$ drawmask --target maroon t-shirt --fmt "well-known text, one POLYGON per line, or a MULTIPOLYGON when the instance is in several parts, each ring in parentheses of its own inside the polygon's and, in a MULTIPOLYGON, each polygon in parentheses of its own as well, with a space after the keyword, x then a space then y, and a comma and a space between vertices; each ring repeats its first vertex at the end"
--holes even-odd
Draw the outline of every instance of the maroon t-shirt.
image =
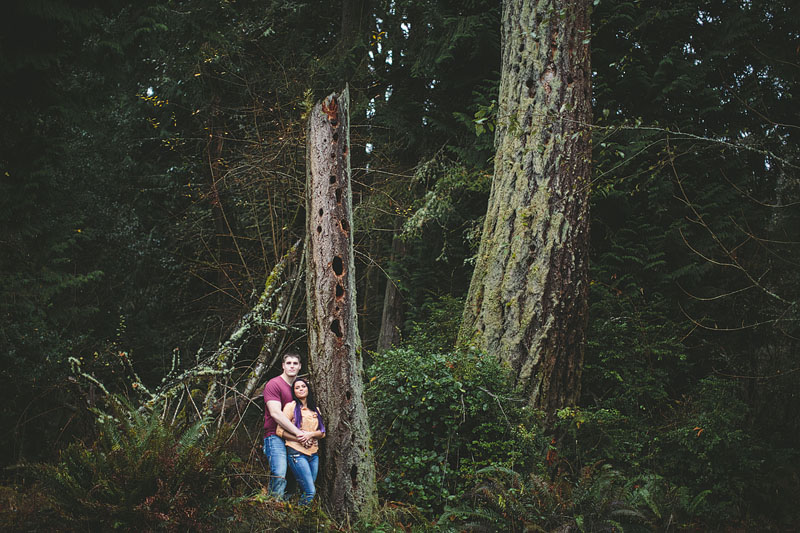
POLYGON ((281 405, 281 409, 288 403, 292 401, 292 388, 280 375, 269 380, 265 386, 263 393, 263 397, 265 402, 265 411, 264 434, 264 438, 276 434, 277 423, 269 413, 267 405, 267 401, 279 401, 281 405))

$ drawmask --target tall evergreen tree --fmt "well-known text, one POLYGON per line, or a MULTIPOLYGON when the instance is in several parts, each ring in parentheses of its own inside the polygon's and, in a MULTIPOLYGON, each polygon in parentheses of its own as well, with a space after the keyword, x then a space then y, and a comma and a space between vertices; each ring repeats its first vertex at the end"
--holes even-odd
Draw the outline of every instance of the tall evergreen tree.
POLYGON ((590 167, 591 83, 589 65, 589 2, 508 0, 503 5, 502 71, 495 145, 496 149, 494 178, 477 261, 466 303, 460 334, 461 343, 470 343, 510 364, 514 378, 531 405, 551 414, 558 408, 577 402, 584 348, 588 282, 588 202, 590 167))

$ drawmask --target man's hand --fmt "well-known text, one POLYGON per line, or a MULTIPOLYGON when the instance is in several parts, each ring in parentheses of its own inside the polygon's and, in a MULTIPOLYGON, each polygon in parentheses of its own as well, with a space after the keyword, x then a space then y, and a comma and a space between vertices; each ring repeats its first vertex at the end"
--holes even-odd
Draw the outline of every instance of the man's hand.
POLYGON ((298 430, 298 432, 294 434, 298 441, 299 442, 305 446, 307 441, 311 439, 312 438, 310 433, 302 430, 298 430))

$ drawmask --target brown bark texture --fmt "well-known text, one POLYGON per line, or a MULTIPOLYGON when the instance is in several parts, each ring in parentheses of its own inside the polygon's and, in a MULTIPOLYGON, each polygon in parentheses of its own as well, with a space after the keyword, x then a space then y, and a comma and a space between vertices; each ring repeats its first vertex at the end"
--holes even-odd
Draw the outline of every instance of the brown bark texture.
POLYGON ((321 410, 325 418, 327 433, 321 452, 321 475, 317 483, 319 491, 335 517, 351 519, 366 518, 374 513, 377 503, 374 458, 370 446, 370 436, 366 407, 363 396, 363 372, 356 317, 356 303, 352 227, 352 203, 349 154, 349 95, 347 87, 341 94, 333 93, 315 106, 309 117, 307 141, 306 244, 307 259, 306 276, 309 359, 313 382, 321 410))
POLYGON ((579 397, 587 315, 588 271, 588 199, 591 163, 591 87, 589 41, 590 33, 588 0, 503 0, 502 67, 495 145, 494 178, 477 261, 467 300, 459 336, 461 344, 471 344, 509 364, 515 383, 521 387, 530 404, 551 416, 558 408, 574 404, 579 397))

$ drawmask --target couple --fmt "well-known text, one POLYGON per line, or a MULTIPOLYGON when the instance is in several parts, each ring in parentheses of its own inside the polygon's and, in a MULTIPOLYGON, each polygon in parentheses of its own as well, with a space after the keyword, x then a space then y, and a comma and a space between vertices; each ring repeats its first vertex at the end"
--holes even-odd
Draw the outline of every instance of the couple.
POLYGON ((314 483, 317 477, 319 461, 318 454, 318 439, 325 437, 325 427, 308 383, 304 378, 296 378, 301 368, 300 355, 288 353, 283 356, 282 374, 268 381, 264 388, 263 395, 266 406, 264 427, 265 433, 263 450, 269 461, 270 469, 269 494, 282 499, 286 486, 287 455, 289 465, 302 491, 300 503, 304 505, 310 504, 316 492, 314 483))

